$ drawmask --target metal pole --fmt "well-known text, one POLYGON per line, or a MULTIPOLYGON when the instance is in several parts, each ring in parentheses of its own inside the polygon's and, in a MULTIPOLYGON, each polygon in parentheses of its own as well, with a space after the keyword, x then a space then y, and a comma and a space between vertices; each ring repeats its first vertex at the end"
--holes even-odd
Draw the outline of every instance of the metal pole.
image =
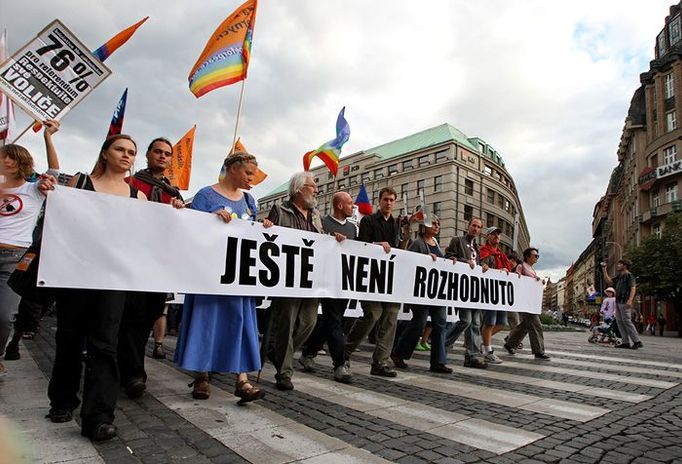
POLYGON ((245 84, 246 79, 243 79, 241 84, 240 96, 239 98, 238 109, 235 126, 233 141, 229 153, 233 153, 236 145, 238 129, 241 111, 242 109, 243 99, 245 84))
POLYGON ((14 144, 37 122, 35 121, 31 123, 10 143, 14 144))

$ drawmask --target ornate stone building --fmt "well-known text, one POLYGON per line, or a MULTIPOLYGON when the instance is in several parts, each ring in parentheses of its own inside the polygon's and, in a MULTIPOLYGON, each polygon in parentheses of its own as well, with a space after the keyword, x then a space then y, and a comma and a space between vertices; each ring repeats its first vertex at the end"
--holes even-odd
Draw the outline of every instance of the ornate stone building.
MULTIPOLYGON (((440 240, 444 247, 453 236, 464 232, 471 217, 481 217, 485 227, 495 225, 503 231, 502 243, 505 250, 522 250, 529 246, 530 238, 523 211, 513 179, 506 169, 502 156, 481 138, 468 137, 451 125, 443 124, 342 158, 336 178, 323 166, 311 169, 319 188, 318 200, 319 208, 324 214, 330 212, 332 193, 341 190, 347 191, 355 199, 363 182, 374 208, 378 205, 378 193, 384 186, 392 186, 398 193, 397 209, 402 215, 423 203, 429 211, 439 216, 442 224, 440 240)), ((272 205, 286 198, 288 181, 259 200, 259 218, 265 217, 272 205)))

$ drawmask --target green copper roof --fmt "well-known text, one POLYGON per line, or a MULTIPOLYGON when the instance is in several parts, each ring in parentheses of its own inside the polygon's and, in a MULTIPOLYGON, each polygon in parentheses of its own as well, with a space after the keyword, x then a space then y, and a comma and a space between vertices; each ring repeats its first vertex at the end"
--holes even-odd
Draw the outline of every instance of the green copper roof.
POLYGON ((479 151, 478 147, 473 145, 462 132, 446 123, 441 125, 431 128, 379 146, 366 150, 365 153, 370 154, 376 154, 385 159, 426 148, 446 142, 454 141, 476 152, 479 151))
POLYGON ((282 193, 288 190, 289 182, 288 180, 267 194, 267 196, 278 194, 282 193))

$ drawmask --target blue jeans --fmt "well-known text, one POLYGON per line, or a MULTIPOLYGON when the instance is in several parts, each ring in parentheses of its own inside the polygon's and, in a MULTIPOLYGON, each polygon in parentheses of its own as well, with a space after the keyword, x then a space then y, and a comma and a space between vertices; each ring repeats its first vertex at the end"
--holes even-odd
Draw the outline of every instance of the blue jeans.
POLYGON ((465 336, 465 358, 476 357, 480 356, 482 339, 480 331, 481 323, 481 310, 475 309, 464 309, 458 308, 459 321, 455 323, 448 323, 446 328, 445 347, 451 347, 463 332, 465 336))
POLYGON ((432 327, 431 338, 431 365, 440 364, 446 364, 447 358, 445 343, 446 307, 441 307, 414 305, 410 305, 409 308, 412 312, 413 316, 406 326, 397 340, 393 351, 396 356, 402 359, 410 359, 419 340, 422 334, 427 321, 427 317, 431 316, 432 327))

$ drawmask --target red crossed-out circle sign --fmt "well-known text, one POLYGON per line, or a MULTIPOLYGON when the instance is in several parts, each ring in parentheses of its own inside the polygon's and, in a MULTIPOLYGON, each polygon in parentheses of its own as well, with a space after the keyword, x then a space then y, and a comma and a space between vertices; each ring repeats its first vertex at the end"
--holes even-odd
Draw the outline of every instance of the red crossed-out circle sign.
POLYGON ((19 213, 23 208, 23 201, 18 195, 7 193, 0 195, 0 216, 11 216, 19 213))

